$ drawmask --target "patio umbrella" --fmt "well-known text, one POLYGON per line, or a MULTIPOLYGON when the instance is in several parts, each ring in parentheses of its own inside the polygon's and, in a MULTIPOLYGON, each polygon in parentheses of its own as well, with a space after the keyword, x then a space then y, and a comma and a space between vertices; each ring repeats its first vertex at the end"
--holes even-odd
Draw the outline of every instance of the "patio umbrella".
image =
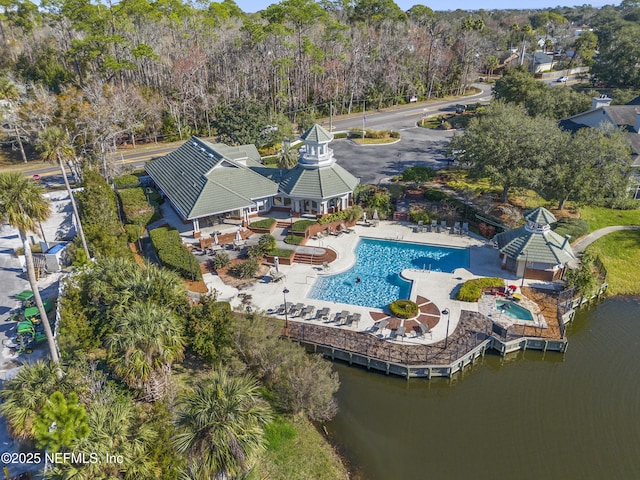
POLYGON ((219 241, 217 233, 214 233, 213 242, 215 245, 219 245, 219 241))
POLYGON ((249 226, 249 214, 248 210, 244 210, 244 217, 245 225, 249 226))
POLYGON ((367 218, 367 213, 365 212, 363 212, 363 220, 366 224, 367 218))
POLYGON ((235 241, 239 241, 238 242, 242 240, 241 234, 239 229, 236 233, 235 237, 235 241))
POLYGON ((378 214, 377 209, 374 209, 373 215, 372 218, 374 220, 379 220, 379 218, 378 214))
POLYGON ((274 256, 274 266, 277 272, 279 272, 279 260, 278 256, 274 256))

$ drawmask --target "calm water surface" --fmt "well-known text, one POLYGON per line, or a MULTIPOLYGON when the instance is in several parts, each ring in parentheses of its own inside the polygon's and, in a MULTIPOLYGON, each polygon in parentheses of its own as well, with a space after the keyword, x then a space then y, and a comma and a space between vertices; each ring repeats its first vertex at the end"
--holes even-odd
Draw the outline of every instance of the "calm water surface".
POLYGON ((594 479, 640 479, 640 298, 609 299, 594 308, 580 311, 568 330, 569 346, 567 354, 524 352, 503 358, 491 355, 454 380, 408 381, 336 364, 342 385, 338 395, 340 413, 328 428, 351 463, 357 479, 377 480, 438 478, 443 479, 594 479))

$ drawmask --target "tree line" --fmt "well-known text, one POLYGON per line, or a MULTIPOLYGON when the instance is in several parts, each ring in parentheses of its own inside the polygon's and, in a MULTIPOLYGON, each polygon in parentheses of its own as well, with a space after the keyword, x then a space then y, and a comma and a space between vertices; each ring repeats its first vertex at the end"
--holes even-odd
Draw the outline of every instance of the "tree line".
POLYGON ((265 135, 267 126, 292 122, 307 124, 316 116, 345 113, 370 108, 405 102, 414 95, 421 99, 463 92, 479 72, 495 71, 499 56, 513 46, 533 51, 542 37, 549 48, 575 51, 568 64, 593 64, 600 78, 616 85, 638 85, 637 78, 624 66, 637 64, 638 46, 626 40, 635 38, 637 2, 627 0, 620 6, 597 10, 587 6, 539 11, 516 11, 436 12, 421 4, 404 12, 391 0, 283 0, 255 14, 245 14, 232 0, 193 4, 176 0, 165 2, 142 0, 103 4, 82 0, 43 1, 39 7, 29 0, 7 0, 0 5, 0 97, 12 100, 13 108, 4 115, 15 142, 37 143, 39 132, 52 124, 65 130, 79 157, 105 163, 106 153, 115 143, 164 138, 183 139, 193 134, 210 136, 223 127, 233 109, 258 110, 252 118, 260 123, 252 141, 260 144, 282 139, 265 135), (574 37, 570 26, 585 23, 594 27, 596 32, 574 37), (598 43, 599 57, 593 57, 598 43))

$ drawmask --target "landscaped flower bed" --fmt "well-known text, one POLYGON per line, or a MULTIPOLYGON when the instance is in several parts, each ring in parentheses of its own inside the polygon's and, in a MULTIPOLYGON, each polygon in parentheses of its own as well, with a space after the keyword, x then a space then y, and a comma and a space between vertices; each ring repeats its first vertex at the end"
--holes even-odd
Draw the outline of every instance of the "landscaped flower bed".
POLYGON ((399 318, 403 318, 405 319, 414 317, 418 315, 419 309, 418 305, 414 302, 409 300, 396 300, 389 305, 389 307, 391 314, 399 318))
POLYGON ((469 302, 477 302, 482 295, 483 289, 492 288, 503 287, 504 283, 503 279, 495 277, 490 278, 478 278, 469 280, 464 283, 456 295, 457 300, 469 302))
POLYGON ((267 218, 261 220, 255 221, 250 223, 249 229, 256 233, 272 233, 275 229, 277 223, 275 218, 267 218))

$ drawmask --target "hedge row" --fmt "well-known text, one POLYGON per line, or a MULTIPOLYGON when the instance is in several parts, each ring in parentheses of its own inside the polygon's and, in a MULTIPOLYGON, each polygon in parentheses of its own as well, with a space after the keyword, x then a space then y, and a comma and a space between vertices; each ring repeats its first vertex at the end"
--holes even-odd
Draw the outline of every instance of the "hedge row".
POLYGON ((202 275, 198 261, 192 253, 182 244, 182 240, 177 230, 163 227, 152 230, 150 233, 151 240, 161 262, 164 266, 175 271, 186 279, 202 280, 202 275))
POLYGON ((326 224, 338 221, 354 222, 355 221, 362 217, 363 212, 362 208, 358 206, 354 206, 354 207, 337 212, 323 217, 318 220, 318 224, 326 224))
MULTIPOLYGON (((396 138, 400 138, 400 132, 391 130, 365 130, 364 137, 373 139, 396 138)), ((349 138, 363 138, 362 131, 361 129, 353 129, 349 131, 349 138)))
POLYGON ((487 277, 483 278, 477 278, 466 281, 461 287, 456 296, 456 299, 460 301, 472 302, 476 302, 482 297, 482 288, 492 288, 503 287, 504 283, 503 279, 494 277, 487 277))
POLYGON ((118 191, 122 204, 122 206, 126 222, 132 224, 145 226, 153 220, 155 213, 155 208, 149 204, 143 188, 130 188, 118 191))
POLYGON ((136 187, 140 185, 139 179, 136 175, 128 174, 113 178, 113 182, 115 187, 119 189, 126 188, 136 187))

